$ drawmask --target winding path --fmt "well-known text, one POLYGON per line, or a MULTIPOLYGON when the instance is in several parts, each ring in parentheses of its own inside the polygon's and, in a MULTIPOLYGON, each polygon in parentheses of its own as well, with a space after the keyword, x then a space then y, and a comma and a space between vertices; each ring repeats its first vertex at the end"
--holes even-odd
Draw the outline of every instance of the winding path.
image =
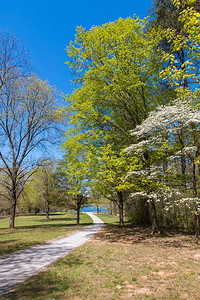
POLYGON ((42 269, 58 259, 66 255, 73 250, 87 242, 87 241, 93 237, 93 235, 100 231, 103 225, 103 221, 97 217, 93 215, 94 214, 89 212, 87 213, 93 220, 93 224, 88 226, 84 229, 68 237, 58 239, 47 242, 41 245, 35 246, 0 258, 0 298, 11 289, 24 281, 28 278, 39 272, 42 269))

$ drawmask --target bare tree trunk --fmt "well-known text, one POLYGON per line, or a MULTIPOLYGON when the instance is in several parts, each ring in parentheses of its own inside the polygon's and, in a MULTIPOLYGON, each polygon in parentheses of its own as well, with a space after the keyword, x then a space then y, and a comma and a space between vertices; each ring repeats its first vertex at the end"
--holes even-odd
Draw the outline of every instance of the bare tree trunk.
POLYGON ((16 211, 17 197, 17 192, 16 194, 17 186, 17 176, 16 172, 13 172, 12 175, 12 179, 11 177, 12 183, 12 192, 11 196, 12 202, 11 201, 12 205, 10 212, 10 218, 9 225, 9 229, 13 229, 14 228, 15 218, 16 211))
POLYGON ((16 208, 16 203, 17 203, 16 199, 13 199, 12 208, 11 206, 10 214, 9 229, 13 229, 14 227, 15 220, 16 208))
POLYGON ((118 198, 119 215, 119 225, 120 227, 124 227, 124 218, 123 203, 123 196, 122 192, 117 192, 118 198))

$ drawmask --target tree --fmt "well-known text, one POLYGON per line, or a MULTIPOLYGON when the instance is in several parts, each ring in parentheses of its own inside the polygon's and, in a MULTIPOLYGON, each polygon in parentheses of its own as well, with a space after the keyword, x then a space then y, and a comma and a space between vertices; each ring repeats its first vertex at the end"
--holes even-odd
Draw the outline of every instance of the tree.
MULTIPOLYGON (((14 38, 8 34, 4 35, 0 34, 0 48, 4 50, 1 52, 0 67, 1 84, 0 95, 0 151, 1 171, 6 173, 9 178, 9 182, 0 181, 6 188, 11 201, 10 220, 9 228, 13 228, 17 201, 22 193, 25 183, 29 176, 29 169, 27 166, 29 156, 40 146, 44 145, 48 141, 53 141, 53 132, 55 134, 55 115, 57 96, 57 91, 46 83, 42 81, 35 75, 27 74, 26 70, 25 59, 18 47, 14 38)), ((29 161, 29 168, 31 164, 29 161)))
POLYGON ((91 151, 85 151, 89 149, 88 144, 80 143, 80 136, 71 136, 69 134, 63 145, 63 148, 65 152, 65 157, 61 164, 61 168, 67 179, 68 185, 68 193, 69 195, 68 208, 76 210, 77 214, 77 226, 80 222, 80 211, 82 206, 88 202, 88 196, 87 198, 89 192, 88 187, 88 183, 91 178, 91 171, 93 164, 92 160, 91 151))
MULTIPOLYGON (((200 138, 199 134, 200 118, 199 106, 193 98, 188 98, 184 99, 178 99, 171 105, 158 107, 156 111, 152 112, 147 119, 132 132, 138 139, 138 143, 131 146, 126 150, 129 152, 145 153, 146 149, 148 149, 149 153, 153 153, 151 161, 151 167, 157 165, 157 174, 154 175, 154 182, 156 182, 156 175, 158 177, 157 182, 159 182, 157 189, 151 190, 146 195, 151 199, 153 197, 157 199, 161 196, 161 190, 168 188, 169 195, 176 188, 179 192, 179 196, 176 201, 177 206, 186 203, 194 213, 195 219, 195 236, 197 241, 199 237, 199 217, 200 211, 199 188, 197 183, 198 181, 199 173, 198 160, 200 152, 200 138), (157 195, 151 194, 156 191, 157 195)), ((152 187, 148 182, 148 188, 152 187)), ((168 202, 168 197, 165 198, 168 202)))
MULTIPOLYGON (((78 88, 70 96, 66 96, 69 106, 64 110, 69 116, 73 128, 74 142, 78 136, 84 133, 89 139, 88 144, 90 143, 95 150, 93 156, 97 162, 99 156, 103 158, 103 153, 111 146, 112 156, 120 160, 124 159, 120 151, 125 147, 129 145, 133 140, 129 133, 129 131, 144 120, 149 112, 156 103, 162 103, 163 99, 167 102, 170 96, 166 94, 164 90, 159 88, 159 83, 158 70, 161 70, 160 58, 155 50, 160 38, 158 33, 157 38, 151 33, 145 34, 145 30, 146 22, 135 17, 134 18, 120 19, 114 22, 102 25, 104 26, 93 27, 88 31, 82 27, 78 27, 75 42, 70 44, 67 48, 67 52, 70 58, 69 65, 73 70, 75 74, 75 82, 79 84, 78 88), (96 138, 90 139, 91 135, 96 138)), ((122 192, 116 189, 115 193, 119 195, 119 199, 118 203, 123 203, 122 198, 122 192)), ((106 163, 110 159, 112 165, 112 158, 108 156, 106 160, 101 159, 101 165, 106 163)))
POLYGON ((44 158, 39 164, 38 168, 31 171, 32 174, 25 187, 23 191, 23 195, 20 199, 20 208, 29 212, 37 212, 42 210, 46 212, 46 220, 49 221, 50 217, 49 215, 52 208, 55 209, 61 208, 67 210, 69 201, 68 190, 68 182, 64 172, 61 171, 59 165, 55 161, 50 158, 44 158))
POLYGON ((112 149, 112 145, 105 145, 99 148, 98 161, 98 168, 96 168, 95 177, 96 178, 94 188, 98 191, 106 198, 112 202, 117 204, 119 212, 119 223, 120 227, 124 227, 124 205, 126 201, 127 195, 130 191, 137 188, 136 183, 132 181, 127 178, 127 171, 131 172, 132 171, 140 168, 140 163, 136 157, 130 156, 125 155, 124 151, 118 154, 112 149))

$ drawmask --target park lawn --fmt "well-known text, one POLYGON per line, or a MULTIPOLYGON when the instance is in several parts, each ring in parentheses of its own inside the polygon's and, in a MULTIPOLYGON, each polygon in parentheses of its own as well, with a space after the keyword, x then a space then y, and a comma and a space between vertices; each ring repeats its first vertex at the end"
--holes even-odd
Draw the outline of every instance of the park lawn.
POLYGON ((161 236, 151 237, 149 229, 134 228, 128 227, 120 229, 117 225, 108 225, 90 241, 63 258, 59 260, 28 280, 23 284, 16 288, 8 295, 4 299, 70 299, 114 299, 200 299, 200 249, 199 245, 195 244, 193 236, 180 234, 171 232, 161 236))
POLYGON ((109 224, 118 225, 119 223, 119 216, 110 215, 106 214, 94 214, 101 219, 105 224, 109 224))
POLYGON ((9 219, 8 217, 4 217, 0 218, 0 256, 12 253, 19 250, 25 249, 29 247, 46 241, 52 239, 56 238, 60 236, 65 236, 76 230, 80 228, 84 225, 88 225, 92 223, 92 219, 86 214, 81 214, 80 221, 80 226, 76 225, 76 213, 60 213, 58 214, 50 214, 50 221, 47 222, 45 219, 45 215, 43 214, 24 216, 17 216, 15 223, 15 229, 11 230, 8 229, 9 219))

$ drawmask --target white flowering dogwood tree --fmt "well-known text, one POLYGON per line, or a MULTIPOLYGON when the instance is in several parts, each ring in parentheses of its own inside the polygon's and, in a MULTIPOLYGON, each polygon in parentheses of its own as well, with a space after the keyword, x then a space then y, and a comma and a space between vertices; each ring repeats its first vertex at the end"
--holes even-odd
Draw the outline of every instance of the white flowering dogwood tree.
MULTIPOLYGON (((158 198, 160 188, 166 186, 172 190, 175 186, 181 193, 176 201, 176 205, 180 205, 184 203, 194 212, 195 220, 195 235, 197 240, 199 236, 199 213, 200 215, 198 192, 199 163, 200 147, 200 134, 199 130, 200 124, 200 115, 199 106, 193 98, 177 99, 170 105, 157 107, 157 110, 150 113, 149 117, 138 126, 130 133, 136 138, 137 142, 126 149, 126 152, 142 155, 147 152, 150 157, 149 163, 143 173, 136 175, 147 178, 151 177, 154 184, 152 189, 152 183, 148 182, 148 189, 144 189, 144 193, 148 196, 150 202, 158 198), (157 173, 155 171, 157 167, 157 173), (156 190, 156 196, 154 193, 156 190)), ((128 175, 136 176, 133 173, 128 175)))

